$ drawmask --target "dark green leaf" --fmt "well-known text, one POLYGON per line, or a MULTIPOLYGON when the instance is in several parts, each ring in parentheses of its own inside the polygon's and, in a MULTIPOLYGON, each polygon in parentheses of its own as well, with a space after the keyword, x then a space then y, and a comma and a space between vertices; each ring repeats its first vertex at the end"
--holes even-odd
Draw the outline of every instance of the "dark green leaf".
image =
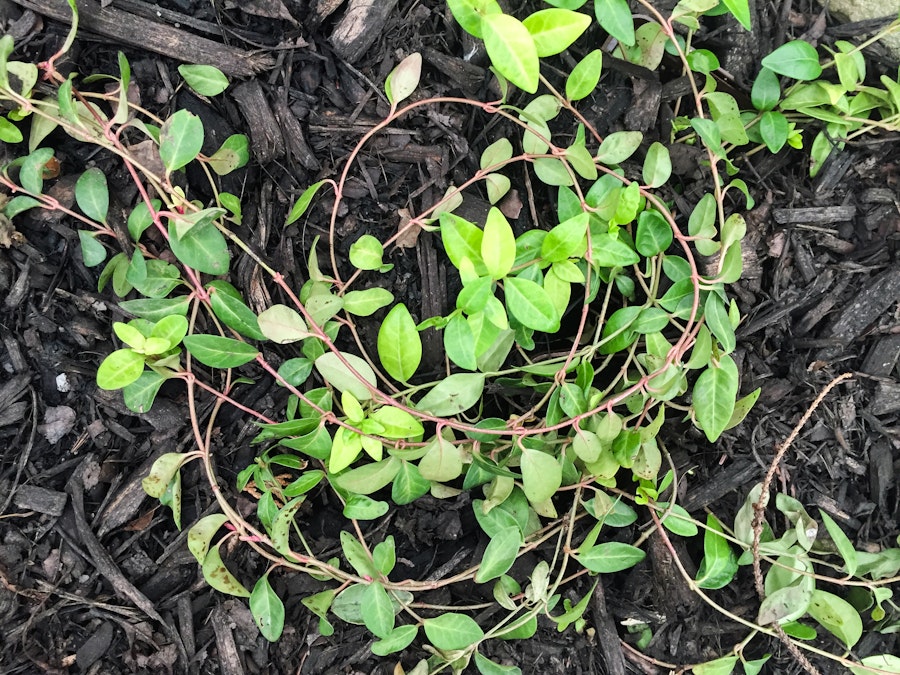
POLYGON ((640 549, 631 545, 619 542, 606 542, 592 547, 586 551, 579 553, 575 557, 585 568, 594 573, 611 573, 621 571, 632 567, 643 560, 646 554, 640 549))
POLYGON ((614 37, 626 45, 631 46, 635 45, 635 35, 633 17, 627 0, 594 0, 595 15, 602 28, 614 37))
POLYGON ((783 45, 762 59, 762 65, 775 73, 799 80, 814 80, 820 77, 822 70, 816 50, 809 43, 802 40, 794 40, 783 45))
POLYGON ((189 335, 184 338, 183 343, 192 356, 205 365, 218 368, 232 368, 240 366, 254 360, 259 353, 257 349, 246 343, 227 337, 208 335, 189 335))
POLYGON ((698 378, 693 391, 693 407, 697 423, 711 442, 716 440, 728 424, 733 412, 739 384, 739 377, 737 367, 729 355, 720 355, 718 366, 710 365, 698 378))
POLYGON ((76 182, 75 191, 76 202, 81 210, 87 217, 102 223, 106 221, 109 204, 109 197, 106 176, 99 168, 93 167, 85 171, 76 182))
POLYGON ((271 642, 277 641, 281 636, 284 625, 284 605, 268 581, 268 573, 257 581, 249 598, 249 606, 253 617, 262 635, 271 642))
POLYGON ((640 254, 649 257, 664 252, 671 244, 673 240, 673 232, 671 226, 659 212, 651 210, 646 210, 640 213, 635 238, 635 246, 640 254))

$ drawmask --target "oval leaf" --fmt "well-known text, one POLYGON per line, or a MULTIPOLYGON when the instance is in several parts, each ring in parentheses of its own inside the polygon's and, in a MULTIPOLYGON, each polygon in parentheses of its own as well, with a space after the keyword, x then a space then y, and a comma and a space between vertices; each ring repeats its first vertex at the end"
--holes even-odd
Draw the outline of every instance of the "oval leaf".
POLYGON ((455 415, 464 411, 472 406, 480 399, 484 386, 484 375, 476 373, 457 373, 449 376, 441 381, 424 396, 416 405, 416 409, 441 417, 455 415))
POLYGON ((287 306, 280 304, 276 304, 262 312, 258 318, 259 329, 267 338, 279 344, 289 344, 306 338, 310 336, 304 319, 298 312, 287 306))
POLYGON ((512 16, 500 13, 483 16, 481 24, 485 46, 493 65, 502 76, 528 93, 536 93, 539 79, 539 59, 535 42, 528 30, 521 21, 512 16))
POLYGON ((181 168, 197 157, 201 150, 204 138, 204 132, 203 125, 199 117, 185 109, 180 109, 166 120, 160 131, 160 144, 159 148, 160 156, 167 171, 171 172, 181 168))
POLYGON ((231 573, 225 566, 222 561, 219 549, 219 544, 209 549, 202 565, 202 569, 203 575, 209 585, 220 592, 239 597, 249 597, 250 593, 231 573))
POLYGON ((259 353, 257 349, 246 343, 230 338, 208 335, 190 335, 183 338, 183 344, 193 357, 205 365, 218 368, 233 368, 247 363, 255 358, 259 353))
POLYGON ((424 620, 423 625, 426 635, 431 643, 437 648, 443 650, 461 650, 476 644, 484 638, 484 632, 472 618, 463 614, 448 612, 437 617, 424 620))
POLYGON ((360 401, 371 399, 371 393, 363 382, 367 382, 373 387, 377 387, 377 380, 374 372, 369 364, 361 358, 353 354, 343 352, 339 353, 347 363, 342 362, 337 353, 328 352, 315 359, 315 368, 326 381, 341 392, 348 391, 360 401))
POLYGON ((794 40, 783 45, 762 59, 761 64, 775 73, 799 80, 815 80, 821 75, 822 70, 816 50, 808 43, 802 40, 794 40))
POLYGON ((283 632, 285 611, 283 603, 270 585, 267 574, 260 578, 254 586, 249 598, 249 606, 253 617, 262 635, 271 642, 277 641, 283 632))
POLYGON ((399 381, 406 382, 413 376, 422 360, 422 343, 414 321, 405 305, 401 303, 392 308, 383 321, 377 337, 377 347, 380 360, 388 374, 399 381))

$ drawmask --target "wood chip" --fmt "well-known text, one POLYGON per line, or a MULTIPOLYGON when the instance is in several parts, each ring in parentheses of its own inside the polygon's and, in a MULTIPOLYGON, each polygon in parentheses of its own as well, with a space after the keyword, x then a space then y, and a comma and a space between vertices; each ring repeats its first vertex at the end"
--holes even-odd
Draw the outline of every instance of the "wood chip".
POLYGON ((330 37, 331 43, 335 51, 341 58, 350 63, 355 63, 378 38, 382 36, 384 27, 398 0, 383 0, 376 2, 369 0, 351 0, 344 14, 335 27, 330 37))
POLYGON ((780 224, 810 224, 829 225, 839 222, 850 221, 856 216, 856 207, 852 205, 847 206, 816 207, 783 209, 773 209, 773 215, 776 222, 780 224))

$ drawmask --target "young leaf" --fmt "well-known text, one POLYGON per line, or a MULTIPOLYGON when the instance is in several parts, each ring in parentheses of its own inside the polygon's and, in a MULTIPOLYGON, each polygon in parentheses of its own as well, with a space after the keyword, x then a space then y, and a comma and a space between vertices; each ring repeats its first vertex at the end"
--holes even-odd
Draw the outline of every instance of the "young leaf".
POLYGON ((502 76, 528 93, 536 93, 539 79, 539 59, 535 42, 528 30, 521 21, 510 15, 500 13, 483 15, 481 25, 485 47, 493 65, 502 76))
POLYGON ((762 114, 759 124, 759 128, 760 134, 769 151, 776 155, 782 149, 787 142, 789 134, 789 123, 786 117, 781 113, 777 111, 767 111, 762 114))
POLYGON ((231 338, 209 335, 189 335, 184 338, 183 342, 186 349, 190 352, 192 356, 205 365, 218 368, 234 368, 252 361, 259 353, 257 349, 246 343, 231 338))
POLYGON ((603 51, 595 49, 588 53, 571 71, 567 77, 565 91, 567 99, 573 101, 584 99, 592 93, 598 84, 602 69, 603 51))
POLYGON ((609 165, 614 165, 619 164, 629 158, 639 147, 643 139, 642 133, 638 131, 623 131, 619 132, 614 132, 606 136, 600 146, 595 157, 599 162, 609 165))
POLYGON ((825 512, 819 508, 819 513, 828 533, 844 561, 846 574, 854 577, 858 564, 858 560, 856 552, 851 541, 836 522, 825 512))
POLYGON ((612 36, 628 46, 633 46, 635 42, 635 35, 633 17, 627 0, 594 0, 595 15, 602 28, 612 36))
POLYGON ((588 15, 565 9, 555 8, 536 11, 530 15, 522 22, 533 38, 538 57, 543 57, 559 54, 570 46, 587 28, 592 21, 588 15))
POLYGON ((483 237, 483 231, 472 223, 452 213, 446 212, 440 215, 440 227, 441 239, 448 257, 456 268, 460 269, 463 259, 467 258, 474 264, 475 272, 478 276, 487 276, 487 270, 481 257, 481 248, 483 237))
POLYGON ((392 106, 396 106, 401 101, 409 97, 417 87, 421 76, 422 58, 421 53, 415 52, 401 61, 387 77, 385 83, 385 93, 392 106))
POLYGON ((442 380, 434 387, 415 405, 416 409, 440 417, 445 417, 454 415, 464 411, 471 407, 480 399, 484 386, 484 375, 476 373, 456 373, 442 380))
POLYGON ((80 209, 87 217, 102 223, 106 222, 109 204, 109 196, 106 176, 98 167, 88 168, 78 179, 75 188, 75 198, 80 209))
POLYGON ((275 592, 268 580, 268 573, 257 581, 249 598, 249 606, 254 620, 263 636, 272 643, 280 638, 283 631, 285 610, 282 601, 275 592))
POLYGON ((377 380, 374 372, 369 364, 361 358, 353 354, 341 352, 341 356, 358 375, 353 373, 349 367, 342 362, 338 355, 332 352, 327 352, 315 359, 315 368, 326 382, 340 391, 349 391, 360 401, 371 399, 371 393, 363 382, 367 382, 373 387, 377 387, 377 380))
POLYGON ((739 376, 736 364, 729 355, 721 355, 718 366, 712 364, 699 376, 693 390, 693 407, 697 422, 711 442, 715 441, 725 429, 732 415, 739 384, 739 376))
POLYGON ((483 38, 482 23, 482 18, 490 14, 500 14, 502 10, 497 0, 448 0, 447 5, 456 20, 465 31, 477 38, 483 38))
POLYGON ((102 243, 98 240, 95 232, 91 232, 80 230, 78 232, 83 261, 86 267, 93 267, 98 265, 106 259, 107 252, 102 243))
POLYGON ((180 109, 165 121, 160 131, 160 144, 159 148, 160 156, 168 173, 180 169, 196 158, 202 147, 204 136, 204 130, 200 118, 185 109, 180 109))
POLYGON ((372 235, 365 234, 355 241, 350 247, 349 255, 351 264, 362 270, 376 270, 382 267, 383 263, 382 259, 384 251, 381 242, 372 235))
POLYGON ((643 166, 642 178, 645 185, 651 187, 659 187, 667 182, 671 174, 672 168, 669 152, 665 146, 658 142, 654 142, 648 150, 643 166))
POLYGON ((343 308, 347 313, 363 317, 372 315, 375 312, 393 302, 394 298, 393 294, 388 290, 378 287, 375 287, 364 290, 358 291, 350 291, 343 296, 343 308))
POLYGON ((421 362, 422 354, 422 343, 414 322, 405 304, 401 303, 394 306, 385 318, 380 327, 377 339, 377 348, 381 362, 388 374, 400 381, 405 382, 411 378, 421 362))
POLYGON ((762 59, 761 65, 778 74, 800 80, 814 80, 820 77, 822 70, 816 50, 809 43, 802 40, 794 40, 783 45, 762 59))
POLYGON ((516 256, 516 242, 512 229, 503 213, 497 207, 492 207, 487 215, 481 245, 481 256, 488 273, 492 279, 498 280, 506 276, 512 267, 516 256))
POLYGON ((544 502, 554 495, 560 487, 562 480, 562 468, 558 459, 542 451, 522 448, 521 468, 524 492, 529 501, 533 504, 544 502))
POLYGON ((106 390, 113 390, 122 388, 136 381, 144 370, 144 356, 131 349, 119 349, 107 356, 98 368, 96 379, 99 388, 106 390))
POLYGON ((318 190, 327 182, 324 180, 320 180, 307 188, 301 195, 294 204, 286 219, 285 226, 289 225, 295 222, 305 213, 318 190))
POLYGON ((227 78, 217 67, 206 65, 183 64, 178 67, 179 72, 189 87, 199 94, 205 96, 215 96, 225 91, 230 83, 227 78))
POLYGON ((480 642, 484 637, 484 632, 480 627, 471 617, 457 613, 448 612, 433 618, 425 619, 423 625, 426 635, 431 643, 437 648, 443 650, 456 650, 465 649, 480 642))
POLYGON ((518 526, 504 527, 493 535, 484 552, 474 579, 476 583, 483 583, 498 578, 509 570, 515 561, 520 547, 523 542, 522 534, 518 526))
POLYGON ((220 543, 210 548, 202 564, 202 573, 208 584, 213 588, 223 593, 240 597, 249 597, 250 593, 232 574, 223 563, 219 549, 220 543))

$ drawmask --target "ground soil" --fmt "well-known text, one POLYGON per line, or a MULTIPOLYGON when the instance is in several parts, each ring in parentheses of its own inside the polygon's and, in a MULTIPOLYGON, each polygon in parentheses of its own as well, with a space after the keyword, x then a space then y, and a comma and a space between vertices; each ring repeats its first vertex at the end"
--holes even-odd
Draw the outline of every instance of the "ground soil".
MULTIPOLYGON (((324 639, 299 600, 319 588, 307 580, 276 574, 273 582, 288 607, 284 637, 274 645, 261 638, 243 601, 230 599, 208 588, 167 511, 141 493, 150 457, 191 447, 183 390, 165 388, 151 413, 138 417, 124 408, 119 395, 98 391, 93 378, 101 358, 112 349, 110 323, 121 318, 110 291, 98 293, 96 273, 83 267, 73 224, 52 215, 16 219, 20 238, 0 254, 0 673, 397 673, 416 664, 417 652, 377 660, 364 630, 338 622, 335 636, 324 639)), ((778 488, 832 515, 861 550, 896 546, 900 516, 898 413, 900 409, 900 265, 900 147, 892 134, 859 137, 812 181, 802 152, 742 158, 737 162, 758 203, 747 215, 746 275, 733 291, 746 318, 739 331, 738 359, 745 392, 761 386, 761 398, 745 423, 713 446, 687 427, 663 433, 676 465, 686 476, 682 503, 698 518, 707 508, 729 523, 751 485, 763 475, 777 447, 822 388, 839 373, 854 373, 822 403, 786 456, 778 474, 778 488)), ((480 97, 488 87, 482 54, 459 60, 472 48, 437 0, 399 0, 367 46, 340 45, 334 31, 353 3, 297 0, 214 3, 175 0, 152 6, 192 18, 176 25, 170 13, 160 18, 176 31, 192 32, 261 56, 264 68, 213 102, 173 89, 178 61, 113 39, 84 35, 74 44, 69 67, 81 73, 116 72, 116 49, 127 53, 143 105, 161 113, 186 106, 219 133, 250 132, 254 155, 250 166, 224 187, 244 196, 244 235, 296 283, 312 237, 322 232, 324 210, 315 211, 305 227, 280 228, 293 199, 314 180, 335 174, 352 143, 386 109, 375 87, 400 58, 418 49, 425 54, 422 91, 480 97)), ((651 539, 652 561, 625 574, 604 576, 591 604, 586 631, 559 634, 548 621, 531 641, 491 645, 489 655, 526 673, 663 673, 725 653, 747 633, 687 594, 660 545, 651 539), (626 627, 645 622, 654 634, 643 659, 632 646, 638 638, 626 627)), ((443 109, 414 117, 367 152, 347 194, 339 238, 350 243, 362 232, 387 235, 396 229, 401 209, 421 207, 472 168, 492 136, 469 110, 443 109), (410 199, 410 183, 426 187, 410 199)), ((723 56, 723 86, 745 100, 761 55, 794 36, 824 43, 861 34, 862 27, 843 25, 815 3, 787 1, 757 7, 753 34, 721 19, 704 27, 705 44, 723 56)), ((398 535, 408 574, 421 579, 483 547, 465 500, 441 504, 423 500, 383 524, 398 535)), ((679 73, 662 70, 662 80, 612 61, 600 92, 585 103, 600 132, 636 127, 663 141, 678 98, 669 95, 679 73), (661 88, 661 105, 647 105, 661 88)), ((8 1, 0 2, 0 17, 26 58, 45 59, 63 41, 67 26, 8 1)), ((223 410, 215 440, 223 486, 253 459, 252 430, 240 415, 223 410)), ((415 307, 439 273, 419 247, 390 252, 392 291, 415 307)), ((59 137, 61 195, 89 161, 110 170, 112 184, 124 184, 114 165, 59 137)), ((757 599, 746 568, 736 582, 713 596, 734 613, 754 618, 757 599)), ((190 468, 183 476, 185 529, 211 505, 209 489, 190 468)), ((309 536, 324 547, 337 536, 333 506, 320 502, 309 509, 309 536)), ((773 654, 763 673, 803 672, 778 641, 757 638, 749 655, 773 654)), ((857 655, 900 652, 896 634, 871 633, 853 651, 857 655)), ((276 412, 284 397, 274 388, 263 385, 243 390, 244 403, 276 412)), ((261 292, 248 259, 236 263, 235 283, 247 292, 261 292)), ((236 575, 254 579, 260 562, 238 552, 228 561, 236 575)), ((430 599, 445 604, 478 599, 478 588, 466 587, 430 599)), ((678 165, 688 199, 698 164, 690 154, 678 165)), ((696 565, 702 553, 692 541, 680 551, 688 566, 696 565)), ((872 51, 871 75, 897 68, 872 51)), ((820 634, 819 647, 840 652, 835 640, 820 634)), ((189 184, 204 199, 201 177, 188 174, 189 184)), ((589 591, 588 581, 570 590, 573 601, 589 591)), ((817 663, 822 672, 843 672, 827 662, 817 663)), ((252 509, 252 496, 241 495, 238 504, 252 509)))

